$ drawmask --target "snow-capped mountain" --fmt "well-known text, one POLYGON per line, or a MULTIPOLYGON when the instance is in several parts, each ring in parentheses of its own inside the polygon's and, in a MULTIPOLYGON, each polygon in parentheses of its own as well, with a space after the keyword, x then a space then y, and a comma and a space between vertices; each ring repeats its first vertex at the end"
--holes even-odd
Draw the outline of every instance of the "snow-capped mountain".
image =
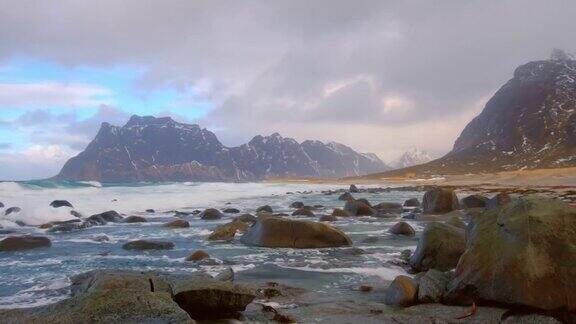
POLYGON ((273 177, 341 177, 356 176, 390 169, 374 154, 361 154, 342 144, 336 143, 323 143, 319 141, 306 141, 299 143, 293 139, 283 137, 277 133, 267 136, 256 136, 248 143, 235 147, 226 147, 217 138, 215 134, 196 125, 179 123, 167 117, 163 118, 133 116, 122 128, 104 122, 95 138, 82 153, 68 160, 56 178, 70 180, 90 180, 107 182, 126 181, 237 181, 256 180, 273 177))
POLYGON ((432 160, 431 156, 427 152, 415 147, 408 150, 404 153, 397 159, 390 164, 393 168, 403 168, 412 166, 426 163, 432 160))

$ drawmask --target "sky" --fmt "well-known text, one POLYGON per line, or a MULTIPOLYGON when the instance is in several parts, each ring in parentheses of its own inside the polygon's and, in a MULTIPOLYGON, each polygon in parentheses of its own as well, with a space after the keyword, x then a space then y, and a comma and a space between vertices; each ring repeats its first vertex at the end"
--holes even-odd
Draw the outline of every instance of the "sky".
POLYGON ((464 126, 481 111, 487 100, 511 77, 516 67, 527 62, 547 58, 554 47, 576 52, 576 0, 478 0, 410 1, 362 0, 188 1, 134 0, 115 1, 59 0, 0 0, 0 180, 43 178, 55 175, 67 159, 78 153, 88 144, 104 121, 121 126, 132 115, 173 116, 177 121, 196 123, 214 132, 225 145, 236 146, 259 134, 266 135, 276 132, 299 140, 312 139, 341 142, 363 152, 373 152, 390 162, 411 147, 418 147, 437 157, 447 153, 464 126))

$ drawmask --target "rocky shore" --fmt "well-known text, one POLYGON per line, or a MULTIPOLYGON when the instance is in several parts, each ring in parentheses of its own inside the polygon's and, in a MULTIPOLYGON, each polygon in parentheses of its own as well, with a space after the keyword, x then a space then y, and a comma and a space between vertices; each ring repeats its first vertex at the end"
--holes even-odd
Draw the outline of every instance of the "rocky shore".
MULTIPOLYGON (((343 294, 331 294, 288 285, 280 279, 263 283, 253 276, 228 270, 214 276, 201 272, 166 273, 161 271, 141 271, 114 269, 95 270, 72 276, 69 298, 53 304, 38 307, 0 310, 1 321, 8 323, 149 322, 160 323, 186 323, 232 319, 249 322, 333 322, 387 323, 392 322, 426 323, 491 322, 520 323, 576 322, 576 218, 576 208, 570 203, 572 195, 550 196, 549 192, 516 189, 492 191, 464 189, 468 194, 456 193, 453 187, 424 186, 397 188, 361 188, 353 185, 347 190, 325 190, 323 194, 341 202, 341 207, 328 212, 320 205, 310 206, 301 201, 294 201, 292 215, 307 219, 295 219, 266 205, 256 209, 255 215, 245 214, 234 208, 197 210, 184 215, 206 221, 215 221, 236 214, 232 220, 215 227, 205 240, 212 242, 230 242, 238 236, 241 244, 258 247, 304 249, 340 248, 343 263, 347 253, 363 253, 346 232, 332 225, 338 219, 363 217, 395 221, 387 233, 400 237, 419 237, 416 249, 404 251, 397 263, 406 271, 391 282, 374 279, 343 294), (367 192, 380 193, 416 189, 422 192, 421 199, 412 198, 405 201, 375 203, 354 196, 367 192), (424 227, 420 233, 413 227, 414 221, 424 227)), ((147 217, 121 214, 111 211, 86 217, 79 214, 71 221, 42 224, 38 228, 55 235, 83 230, 111 223, 127 224, 146 223, 147 217)), ((51 249, 50 238, 40 235, 11 235, 0 241, 0 253, 8 254, 26 250, 51 249)), ((143 239, 126 242, 121 246, 127 251, 171 250, 176 245, 169 241, 143 239)), ((214 262, 204 250, 191 251, 188 262, 208 263, 214 262)), ((180 230, 190 228, 190 223, 182 218, 161 225, 166 229, 180 230)), ((63 199, 52 202, 52 208, 73 208, 73 204, 63 199)), ((19 212, 9 208, 3 212, 19 212)))

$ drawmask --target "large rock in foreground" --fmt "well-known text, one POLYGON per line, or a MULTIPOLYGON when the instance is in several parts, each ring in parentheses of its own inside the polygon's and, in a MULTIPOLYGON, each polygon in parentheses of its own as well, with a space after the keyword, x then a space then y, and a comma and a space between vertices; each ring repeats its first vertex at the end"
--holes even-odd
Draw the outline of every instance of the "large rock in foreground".
POLYGON ((458 208, 458 199, 455 193, 452 189, 440 188, 436 188, 426 192, 424 195, 422 205, 423 213, 428 214, 442 214, 447 213, 458 208))
POLYGON ((3 252, 22 250, 32 249, 36 248, 49 247, 51 246, 51 242, 49 238, 41 236, 23 235, 25 236, 11 236, 4 239, 0 242, 0 251, 5 251, 3 252))
POLYGON ((461 255, 464 253, 466 247, 465 234, 465 230, 448 224, 436 222, 432 222, 426 226, 420 238, 416 249, 409 262, 411 267, 417 271, 425 271, 431 269, 436 269, 442 271, 446 271, 455 268, 461 255))
POLYGON ((241 242, 248 245, 268 247, 309 248, 320 248, 329 247, 350 246, 352 243, 351 239, 344 233, 338 229, 324 223, 305 220, 293 220, 270 216, 265 217, 259 217, 257 222, 242 236, 241 242))
POLYGON ((480 300, 533 307, 547 310, 562 309, 576 311, 576 208, 560 201, 541 198, 521 198, 512 202, 504 207, 484 213, 481 217, 476 218, 468 228, 468 246, 460 261, 456 270, 456 277, 449 283, 449 293, 452 301, 465 303, 471 300, 480 300))
POLYGON ((146 272, 122 270, 95 270, 71 277, 71 286, 72 298, 50 305, 24 309, 0 310, 1 321, 9 323, 194 323, 193 319, 219 319, 233 317, 245 309, 255 296, 253 291, 243 286, 217 280, 206 274, 201 273, 181 274, 165 274, 154 272, 146 272))

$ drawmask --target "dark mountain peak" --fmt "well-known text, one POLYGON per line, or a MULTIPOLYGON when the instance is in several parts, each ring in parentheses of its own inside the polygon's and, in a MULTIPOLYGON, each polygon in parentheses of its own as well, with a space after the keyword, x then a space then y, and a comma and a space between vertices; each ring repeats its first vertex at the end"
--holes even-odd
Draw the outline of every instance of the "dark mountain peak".
POLYGON ((563 56, 559 58, 529 62, 516 68, 513 78, 500 88, 486 104, 482 112, 467 125, 454 143, 453 150, 441 158, 419 166, 392 171, 389 175, 404 174, 432 175, 477 172, 493 172, 522 169, 568 167, 576 165, 576 61, 569 57, 563 56))
POLYGON ((564 81, 571 79, 576 75, 576 60, 567 58, 562 60, 556 59, 533 61, 520 66, 514 71, 514 76, 511 82, 517 82, 527 84, 535 84, 545 82, 550 82, 552 83, 564 81))
POLYGON ((113 126, 104 122, 98 135, 83 152, 68 161, 58 176, 59 179, 110 181, 226 181, 257 180, 269 177, 337 177, 362 174, 384 170, 386 166, 378 159, 371 159, 349 148, 346 152, 335 150, 317 141, 308 141, 321 144, 317 147, 310 149, 291 138, 283 137, 278 133, 267 136, 256 135, 249 143, 236 147, 228 148, 221 144, 215 134, 198 126, 175 122, 170 117, 159 118, 135 115, 122 127, 113 126))
POLYGON ((170 117, 162 117, 146 116, 132 115, 128 122, 124 126, 124 128, 130 128, 136 126, 152 126, 173 125, 177 123, 170 117))

